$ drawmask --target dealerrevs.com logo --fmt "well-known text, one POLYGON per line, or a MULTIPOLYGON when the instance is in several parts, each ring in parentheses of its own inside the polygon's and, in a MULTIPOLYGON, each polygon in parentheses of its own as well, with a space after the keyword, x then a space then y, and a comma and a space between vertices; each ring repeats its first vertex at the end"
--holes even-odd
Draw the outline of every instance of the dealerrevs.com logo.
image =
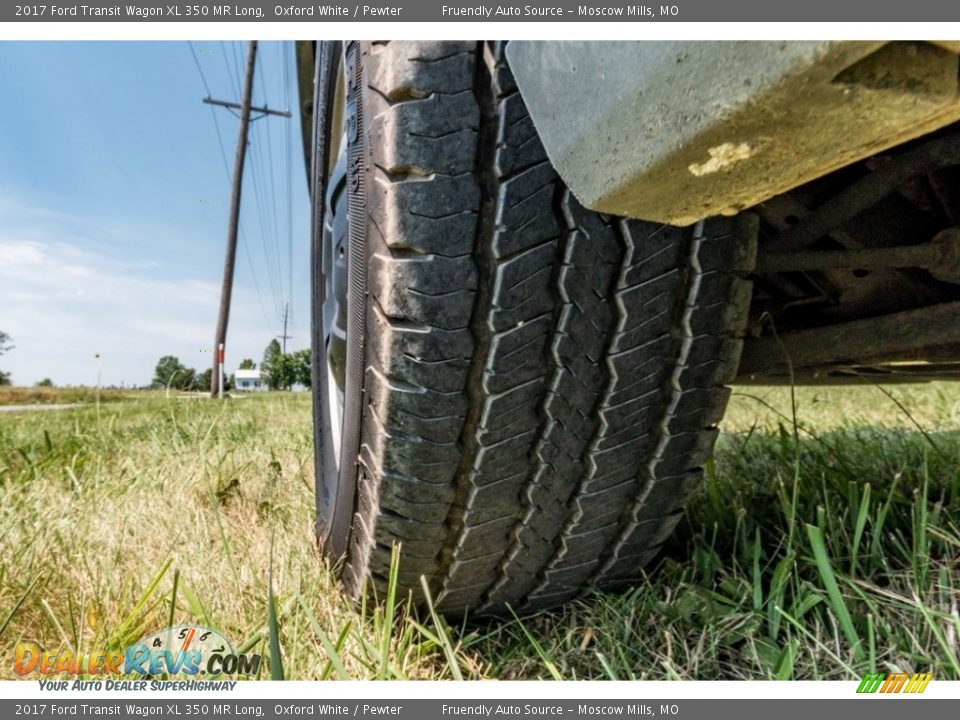
POLYGON ((918 694, 924 692, 932 677, 932 673, 916 673, 912 674, 904 673, 872 673, 864 676, 856 692, 868 694, 877 693, 891 694, 896 693, 918 694))
POLYGON ((74 653, 70 651, 50 652, 44 650, 34 643, 21 643, 16 646, 13 667, 14 673, 20 676, 35 674, 48 676, 55 675, 104 677, 115 676, 140 676, 147 677, 170 676, 254 676, 258 673, 262 657, 258 654, 237 653, 228 639, 217 630, 197 625, 181 625, 167 628, 146 636, 130 646, 122 653, 109 651, 74 653))

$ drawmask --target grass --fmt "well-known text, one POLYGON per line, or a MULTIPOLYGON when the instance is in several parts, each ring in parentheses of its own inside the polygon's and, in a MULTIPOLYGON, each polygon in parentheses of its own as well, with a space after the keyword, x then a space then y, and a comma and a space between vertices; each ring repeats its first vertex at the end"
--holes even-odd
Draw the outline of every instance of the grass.
POLYGON ((960 386, 936 384, 878 389, 798 389, 795 423, 788 389, 737 389, 704 487, 644 582, 620 594, 594 593, 553 612, 454 626, 429 608, 417 611, 406 603, 353 605, 343 599, 313 544, 313 482, 310 400, 306 395, 274 394, 227 402, 183 402, 156 396, 64 411, 0 417, 0 677, 12 677, 13 648, 21 640, 74 651, 121 649, 145 633, 173 624, 197 622, 220 629, 239 646, 264 655, 263 678, 735 679, 740 678, 850 679, 872 671, 926 671, 941 679, 960 679, 960 432, 960 386))

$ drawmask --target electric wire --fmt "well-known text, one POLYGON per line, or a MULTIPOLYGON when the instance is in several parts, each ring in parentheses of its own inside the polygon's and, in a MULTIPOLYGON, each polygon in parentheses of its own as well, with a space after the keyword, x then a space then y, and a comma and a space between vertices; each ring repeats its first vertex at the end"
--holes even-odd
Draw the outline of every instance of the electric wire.
MULTIPOLYGON (((288 306, 292 308, 293 302, 293 188, 292 139, 292 121, 284 124, 284 137, 285 141, 284 154, 284 160, 286 171, 286 230, 287 238, 288 306)), ((291 101, 292 95, 290 58, 294 49, 292 43, 288 41, 277 46, 282 57, 283 73, 284 107, 289 109, 292 105, 291 101)))
POLYGON ((264 208, 267 204, 264 188, 262 186, 261 177, 263 173, 262 160, 258 142, 254 141, 251 145, 251 178, 253 186, 256 209, 261 231, 261 244, 264 256, 265 268, 270 287, 274 311, 280 313, 280 292, 276 282, 275 260, 272 255, 272 242, 268 216, 264 208))
MULTIPOLYGON (((274 254, 276 261, 275 268, 278 275, 277 279, 282 301, 284 295, 283 282, 283 274, 281 266, 279 247, 280 247, 280 227, 278 215, 278 207, 275 174, 276 164, 272 147, 272 133, 269 126, 262 131, 266 136, 267 162, 269 180, 270 208, 273 231, 272 237, 274 254)), ((269 99, 266 87, 265 76, 266 72, 260 74, 260 83, 264 106, 269 108, 269 99)))
MULTIPOLYGON (((259 306, 267 327, 271 325, 267 314, 254 265, 251 257, 241 218, 238 227, 241 243, 244 249, 257 297, 259 306)), ((221 130, 215 108, 211 104, 210 109, 219 147, 228 186, 231 182, 231 174, 221 130)), ((207 93, 207 97, 213 97, 210 87, 192 41, 187 42, 202 83, 207 93)))
MULTIPOLYGON (((250 175, 266 275, 276 317, 283 317, 284 309, 292 306, 293 292, 293 191, 291 154, 292 145, 290 124, 285 124, 283 131, 283 153, 279 168, 272 148, 273 140, 269 125, 261 130, 260 123, 254 123, 249 144, 250 158, 245 173, 250 175), (287 245, 285 259, 281 253, 281 244, 285 240, 287 245), (279 217, 282 207, 286 214, 283 223, 279 217), (276 175, 281 172, 279 194, 276 175)), ((240 94, 241 78, 242 45, 238 42, 227 43, 220 41, 220 49, 227 75, 236 95, 240 94)), ((289 109, 291 94, 291 76, 288 43, 277 43, 279 73, 282 77, 281 94, 284 107, 289 109)), ((242 222, 239 231, 264 320, 271 325, 261 289, 242 222)), ((210 107, 228 181, 230 174, 223 137, 215 109, 210 107)), ((259 82, 264 107, 270 107, 265 78, 267 74, 267 53, 263 53, 259 82)), ((193 43, 189 42, 192 57, 208 96, 212 93, 193 43)), ((288 323, 293 315, 289 310, 288 323)))

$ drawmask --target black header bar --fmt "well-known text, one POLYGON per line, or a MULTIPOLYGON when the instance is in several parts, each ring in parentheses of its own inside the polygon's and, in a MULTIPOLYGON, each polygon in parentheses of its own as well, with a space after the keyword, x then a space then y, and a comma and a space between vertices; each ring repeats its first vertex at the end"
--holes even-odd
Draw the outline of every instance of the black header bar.
POLYGON ((646 23, 683 22, 960 22, 960 3, 941 0, 873 0, 869 3, 831 0, 806 0, 802 2, 771 2, 767 0, 667 0, 663 3, 638 4, 608 0, 539 0, 534 3, 497 3, 462 0, 377 0, 319 3, 302 0, 243 0, 239 3, 171 0, 133 0, 122 3, 74 2, 4 3, 0 7, 0 22, 436 22, 623 22, 646 23))

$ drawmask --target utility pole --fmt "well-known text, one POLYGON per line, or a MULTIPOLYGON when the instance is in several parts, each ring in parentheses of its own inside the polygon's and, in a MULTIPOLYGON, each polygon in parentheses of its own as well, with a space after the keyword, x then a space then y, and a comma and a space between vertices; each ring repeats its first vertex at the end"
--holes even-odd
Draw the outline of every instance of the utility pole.
POLYGON ((278 336, 282 341, 282 352, 285 356, 286 352, 286 341, 292 337, 287 334, 288 319, 289 311, 289 303, 285 303, 283 323, 284 327, 282 336, 278 336))
POLYGON ((232 191, 227 239, 227 244, 219 312, 214 346, 215 350, 211 378, 210 394, 212 398, 223 395, 222 385, 224 350, 230 309, 237 243, 243 177, 249 125, 252 111, 263 113, 257 118, 272 114, 291 118, 290 111, 278 111, 267 108, 251 107, 251 101, 256 59, 257 41, 250 41, 248 50, 244 83, 240 104, 204 97, 204 103, 226 107, 231 110, 240 109, 240 123, 232 181, 232 191))

